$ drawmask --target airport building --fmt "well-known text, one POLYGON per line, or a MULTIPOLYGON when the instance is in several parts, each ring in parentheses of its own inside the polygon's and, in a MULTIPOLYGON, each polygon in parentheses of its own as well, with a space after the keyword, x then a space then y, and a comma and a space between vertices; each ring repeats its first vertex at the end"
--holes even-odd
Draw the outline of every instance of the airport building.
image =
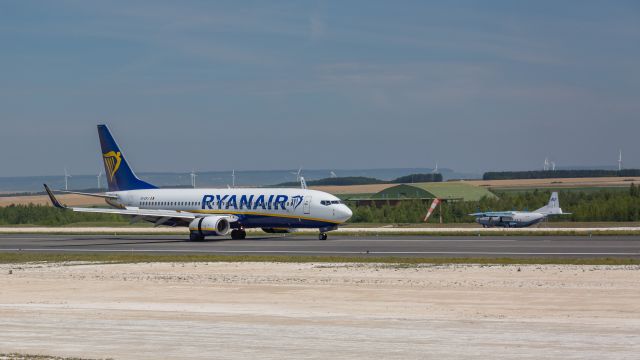
POLYGON ((402 201, 411 200, 432 200, 437 198, 446 201, 477 201, 485 197, 493 198, 495 195, 485 188, 461 182, 429 182, 425 183, 417 183, 401 184, 387 188, 379 192, 368 197, 353 198, 347 199, 355 202, 359 205, 379 204, 386 203, 394 204, 402 201))

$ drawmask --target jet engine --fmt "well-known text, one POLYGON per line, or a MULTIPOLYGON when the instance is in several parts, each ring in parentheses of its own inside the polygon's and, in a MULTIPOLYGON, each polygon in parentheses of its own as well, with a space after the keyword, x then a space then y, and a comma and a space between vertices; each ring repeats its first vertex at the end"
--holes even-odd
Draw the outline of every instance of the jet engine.
POLYGON ((228 217, 222 216, 208 216, 194 219, 189 225, 189 230, 192 232, 196 232, 203 236, 223 236, 228 234, 230 229, 230 223, 228 217))

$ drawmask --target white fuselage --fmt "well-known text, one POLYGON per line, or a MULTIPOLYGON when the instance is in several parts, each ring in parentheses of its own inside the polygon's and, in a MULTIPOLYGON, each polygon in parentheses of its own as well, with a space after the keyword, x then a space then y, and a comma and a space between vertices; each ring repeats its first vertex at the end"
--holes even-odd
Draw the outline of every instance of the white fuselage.
POLYGON ((541 213, 533 212, 528 212, 512 211, 510 212, 504 212, 488 213, 484 216, 476 218, 476 221, 483 226, 492 227, 527 227, 538 223, 545 219, 546 215, 541 213))
POLYGON ((148 209, 182 211, 190 213, 206 215, 233 215, 238 218, 237 225, 246 228, 258 227, 263 228, 311 228, 330 229, 348 220, 352 214, 351 210, 335 196, 321 191, 291 188, 235 188, 227 189, 209 188, 207 189, 152 189, 111 192, 107 194, 118 196, 116 200, 107 200, 110 205, 131 209, 148 209))

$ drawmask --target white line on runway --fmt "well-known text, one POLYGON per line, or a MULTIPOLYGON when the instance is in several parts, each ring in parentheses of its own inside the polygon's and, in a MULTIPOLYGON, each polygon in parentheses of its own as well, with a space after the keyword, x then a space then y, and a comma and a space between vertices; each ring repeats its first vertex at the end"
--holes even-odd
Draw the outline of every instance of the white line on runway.
MULTIPOLYGON (((338 241, 342 243, 349 242, 358 242, 360 243, 364 241, 371 242, 385 242, 389 241, 398 242, 446 242, 450 241, 463 242, 513 242, 525 240, 532 240, 527 238, 519 239, 485 239, 460 239, 452 238, 430 239, 407 239, 387 237, 380 239, 374 239, 362 237, 357 239, 334 239, 334 241, 338 241)), ((25 241, 25 240, 42 242, 43 241, 48 241, 52 242, 61 241, 69 241, 73 240, 82 241, 112 241, 115 243, 118 241, 140 241, 140 244, 145 244, 144 239, 140 239, 136 237, 132 238, 101 238, 93 237, 89 238, 73 239, 64 238, 60 240, 56 238, 22 237, 12 238, 0 237, 0 241, 6 240, 25 241)), ((317 240, 316 238, 312 239, 299 239, 295 237, 262 237, 263 241, 274 240, 280 240, 284 239, 291 240, 302 240, 306 241, 311 240, 317 240)), ((170 240, 174 240, 173 238, 153 238, 148 241, 170 240)), ((184 240, 184 242, 190 242, 186 239, 181 238, 176 240, 184 240)), ((241 242, 243 240, 236 240, 235 243, 241 242)), ((230 240, 232 239, 222 238, 221 240, 230 240)), ((256 239, 248 238, 245 240, 254 240, 256 239)), ((548 239, 540 237, 540 239, 548 240, 548 239)))
POLYGON ((399 251, 317 251, 295 250, 290 251, 266 250, 218 250, 214 251, 208 250, 180 250, 158 249, 154 250, 132 249, 128 250, 122 249, 71 249, 30 248, 24 249, 14 248, 16 249, 0 249, 3 251, 29 251, 52 252, 118 252, 141 253, 151 253, 155 252, 162 253, 208 253, 212 254, 227 253, 238 253, 249 254, 254 253, 277 254, 353 254, 408 255, 413 254, 436 255, 577 255, 628 256, 640 256, 640 252, 621 253, 611 252, 478 252, 456 251, 409 251, 405 252, 399 251))

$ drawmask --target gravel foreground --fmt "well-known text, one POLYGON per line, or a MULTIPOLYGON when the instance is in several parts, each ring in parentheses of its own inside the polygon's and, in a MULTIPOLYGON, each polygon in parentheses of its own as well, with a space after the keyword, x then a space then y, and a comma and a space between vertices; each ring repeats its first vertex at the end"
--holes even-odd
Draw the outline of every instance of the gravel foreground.
POLYGON ((37 354, 84 358, 145 359, 171 358, 218 359, 256 358, 358 359, 374 357, 384 359, 457 359, 461 358, 524 359, 554 358, 561 359, 637 359, 640 352, 640 266, 511 265, 501 266, 471 265, 428 265, 273 263, 154 263, 134 264, 32 263, 0 265, 0 353, 37 354))

